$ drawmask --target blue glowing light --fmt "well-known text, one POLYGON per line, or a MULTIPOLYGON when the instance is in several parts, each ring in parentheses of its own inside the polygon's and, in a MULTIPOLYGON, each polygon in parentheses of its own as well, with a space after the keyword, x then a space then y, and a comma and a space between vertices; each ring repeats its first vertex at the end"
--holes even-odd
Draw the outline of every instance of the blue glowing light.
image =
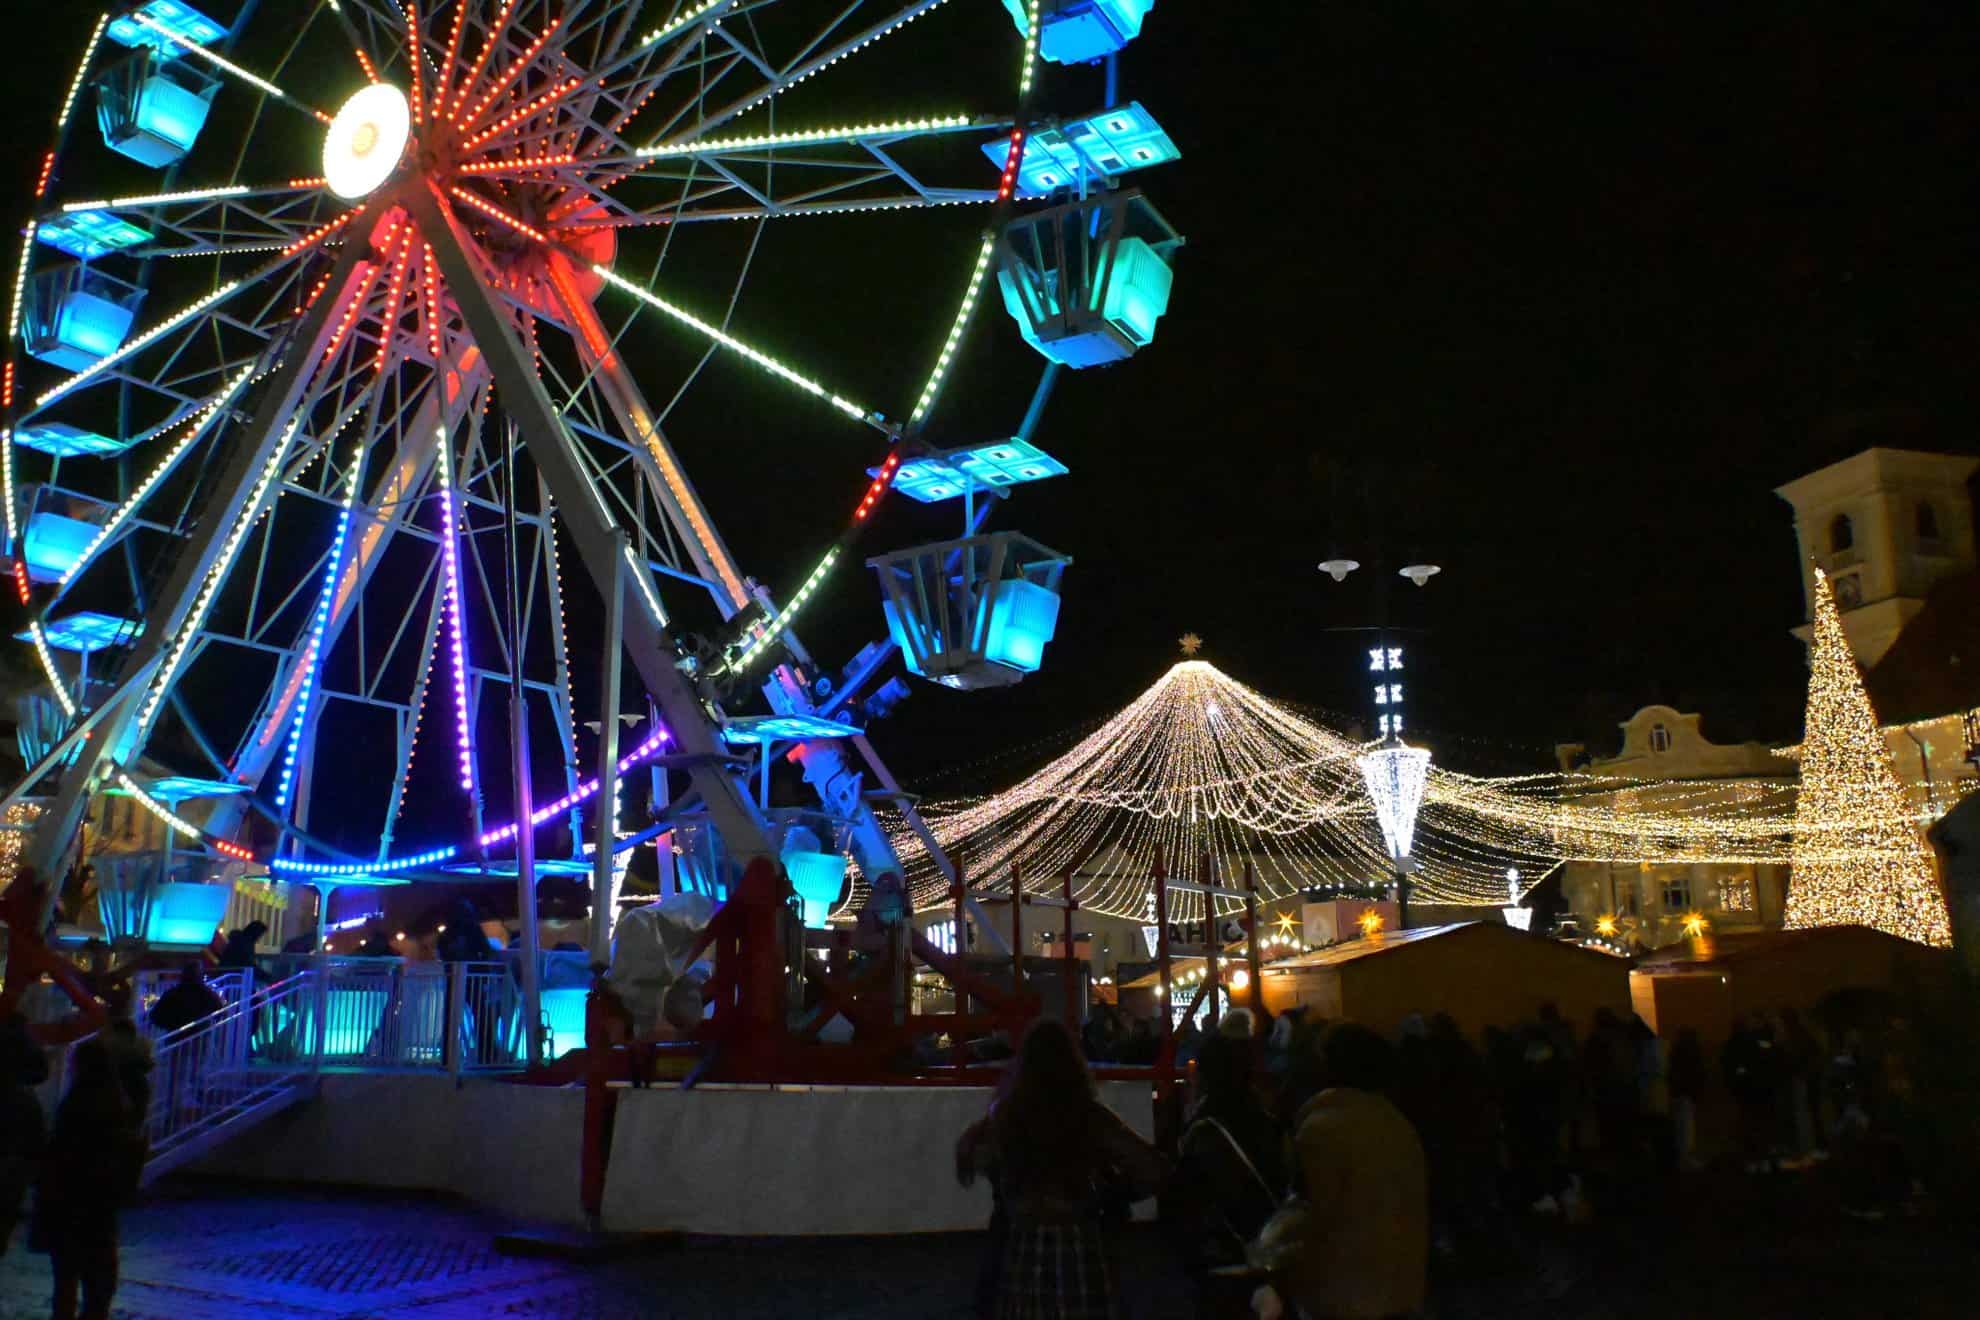
POLYGON ((97 524, 44 511, 34 513, 28 521, 24 536, 23 555, 32 581, 49 582, 58 580, 78 563, 100 530, 97 524))
POLYGON ((149 241, 155 236, 150 232, 102 210, 86 210, 62 214, 38 226, 35 233, 38 240, 72 256, 86 260, 149 241))
POLYGON ((547 1058, 556 1059, 584 1045, 585 1007, 589 991, 585 988, 547 988, 539 991, 539 1000, 549 1033, 545 1052, 547 1058))
POLYGON ((423 852, 369 862, 345 863, 316 862, 280 857, 270 859, 268 864, 271 871, 305 877, 337 878, 341 883, 370 884, 403 882, 379 879, 381 873, 417 869, 451 859, 459 853, 458 845, 449 845, 423 852))
POLYGON ((730 720, 723 728, 723 736, 730 744, 767 744, 779 741, 796 741, 852 737, 864 732, 856 726, 823 717, 799 714, 742 717, 730 720))
POLYGON ((85 455, 115 455, 131 447, 133 441, 116 439, 64 423, 39 423, 20 428, 14 436, 15 443, 57 457, 73 457, 85 455))
MULTIPOLYGON (((1064 64, 1088 63, 1115 53, 1139 35, 1144 19, 1156 0, 1039 0, 1041 28, 1039 50, 1043 59, 1064 64)), ((1027 33, 1029 0, 1003 0, 1021 34, 1027 33)))
MULTIPOLYGON (((895 491, 920 503, 934 503, 961 497, 972 483, 981 487, 1003 487, 1067 474, 1067 467, 1026 440, 1013 438, 928 453, 903 463, 894 476, 895 491)), ((877 476, 880 469, 874 468, 867 475, 877 476)))
POLYGON ((218 79, 179 59, 166 59, 148 48, 117 68, 99 86, 98 123, 106 146, 153 169, 177 163, 190 151, 201 132, 220 84, 218 79))
POLYGON ((233 891, 231 885, 187 883, 171 883, 156 889, 150 904, 145 933, 148 940, 154 943, 185 945, 204 945, 210 943, 224 917, 233 891))
POLYGON ((1167 309, 1171 293, 1173 274, 1171 269, 1145 240, 1129 237, 1120 242, 1112 279, 1108 283, 1100 314, 1107 322, 1123 332, 1137 348, 1153 341, 1157 322, 1167 309))
MULTIPOLYGON (((195 44, 210 45, 226 35, 226 28, 179 0, 150 0, 135 11, 166 32, 195 44)), ((151 47, 162 50, 174 48, 175 44, 166 34, 142 25, 126 14, 113 20, 106 29, 106 36, 125 47, 151 47)))
POLYGON ((825 926, 831 907, 842 891, 848 863, 846 855, 832 853, 791 852, 783 854, 782 861, 788 877, 802 904, 804 925, 814 927, 825 926))
POLYGON ((989 607, 989 627, 984 653, 986 659, 1027 673, 1036 671, 1040 666, 1044 647, 1054 637, 1060 606, 1058 593, 1038 584, 1022 580, 1001 582, 989 607))
POLYGON ((140 288, 88 266, 64 266, 36 275, 29 283, 22 322, 28 351, 38 358, 72 371, 82 370, 121 347, 129 333, 144 292, 140 288))
MULTIPOLYGON (((1076 185, 1082 179, 1112 178, 1128 172, 1177 160, 1182 154, 1156 120, 1138 101, 1052 127, 1039 129, 1028 137, 1018 177, 1017 192, 1023 196, 1042 196, 1056 189, 1076 185)), ((1000 137, 981 146, 999 172, 1003 170, 1009 147, 1008 137, 1000 137)))
MULTIPOLYGON (((131 641, 142 632, 143 620, 117 618, 96 612, 82 611, 57 620, 44 620, 43 635, 48 645, 54 649, 85 654, 131 641)), ((31 633, 24 631, 15 635, 20 640, 31 640, 31 633)))
POLYGON ((355 494, 358 471, 354 468, 351 479, 352 487, 340 515, 330 552, 308 643, 301 661, 304 667, 302 685, 297 700, 275 798, 277 808, 287 807, 306 719, 314 692, 316 678, 323 662, 322 643, 328 621, 351 515, 351 502, 355 494))

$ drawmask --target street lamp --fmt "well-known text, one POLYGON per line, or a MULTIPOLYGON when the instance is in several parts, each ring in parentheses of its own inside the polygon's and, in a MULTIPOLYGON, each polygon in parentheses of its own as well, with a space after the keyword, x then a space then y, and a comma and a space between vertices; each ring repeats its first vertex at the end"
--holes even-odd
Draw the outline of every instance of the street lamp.
MULTIPOLYGON (((1411 853, 1416 815, 1422 802, 1431 757, 1428 750, 1403 744, 1405 690, 1399 675, 1404 667, 1404 647, 1390 644, 1386 614, 1386 577, 1378 578, 1378 620, 1374 629, 1377 645, 1369 649, 1375 724, 1381 743, 1357 759, 1381 828, 1384 844, 1392 863, 1399 929, 1407 929, 1409 877, 1418 867, 1411 853)), ((1414 562, 1396 569, 1396 574, 1420 588, 1442 570, 1439 565, 1414 562)), ((1338 584, 1362 566, 1358 561, 1337 555, 1317 566, 1338 584)))

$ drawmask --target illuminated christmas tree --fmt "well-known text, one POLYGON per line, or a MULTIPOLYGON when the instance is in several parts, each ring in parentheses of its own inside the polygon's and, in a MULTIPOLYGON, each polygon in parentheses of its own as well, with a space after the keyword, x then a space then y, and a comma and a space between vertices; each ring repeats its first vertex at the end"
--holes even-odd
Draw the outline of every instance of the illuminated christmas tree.
POLYGON ((1811 668, 1785 925, 1790 928, 1859 924, 1928 945, 1945 946, 1951 943, 1949 918, 1927 847, 1914 822, 1846 637, 1826 574, 1815 570, 1811 668))

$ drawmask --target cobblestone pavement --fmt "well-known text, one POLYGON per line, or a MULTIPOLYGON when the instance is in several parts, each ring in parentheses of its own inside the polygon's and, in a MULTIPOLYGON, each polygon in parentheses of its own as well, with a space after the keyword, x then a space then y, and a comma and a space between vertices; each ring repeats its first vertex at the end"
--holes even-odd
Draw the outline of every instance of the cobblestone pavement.
MULTIPOLYGON (((849 1242, 696 1240, 595 1264, 505 1255, 495 1249, 494 1236, 515 1225, 451 1200, 432 1197, 193 1183, 168 1185, 125 1214, 117 1320, 249 1320, 411 1317, 415 1320, 576 1320, 580 1317, 964 1317, 980 1244, 973 1235, 849 1242)), ((25 1225, 0 1265, 0 1320, 47 1316, 48 1258, 22 1251, 25 1225)))
MULTIPOLYGON (((596 1264, 502 1254, 494 1236, 517 1226, 449 1199, 220 1183, 170 1183, 126 1214, 117 1320, 343 1320, 405 1316, 415 1320, 582 1320, 593 1317, 791 1317, 944 1320, 965 1318, 983 1239, 975 1234, 830 1241, 691 1239, 596 1264)), ((1575 1320, 1770 1320, 1774 1317, 1971 1317, 1972 1234, 1940 1220, 1861 1223, 1837 1216, 1809 1186, 1732 1180, 1677 1188, 1669 1199, 1573 1231, 1528 1220, 1502 1225, 1503 1239, 1468 1268, 1440 1267, 1425 1320, 1571 1317, 1575 1320)), ((1192 1314, 1187 1287, 1157 1229, 1143 1227, 1125 1242, 1126 1320, 1182 1320, 1192 1314)), ((24 1228, 0 1264, 0 1320, 47 1316, 47 1259, 21 1250, 24 1228)))

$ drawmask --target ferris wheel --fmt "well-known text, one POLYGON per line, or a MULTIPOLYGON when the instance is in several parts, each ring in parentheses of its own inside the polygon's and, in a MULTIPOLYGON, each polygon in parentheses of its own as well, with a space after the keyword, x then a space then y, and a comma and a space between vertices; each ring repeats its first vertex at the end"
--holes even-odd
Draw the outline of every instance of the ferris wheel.
MULTIPOLYGON (((859 728, 886 705, 871 685, 895 648, 912 674, 960 688, 1014 681, 1038 666, 1067 557, 984 522, 1006 487, 1066 472, 1031 440, 1058 371, 1126 359, 1153 339, 1180 237, 1124 177, 1178 155, 1150 114, 1117 94, 1115 53, 1139 33, 1147 0, 334 0, 208 5, 113 4, 96 22, 59 110, 14 279, 0 421, 9 566, 58 714, 29 780, 55 783, 27 857, 58 873, 92 793, 109 788, 150 810, 190 847, 299 880, 474 873, 561 823, 549 860, 581 871, 584 804, 644 762, 687 775, 684 814, 731 857, 790 852, 797 820, 774 818, 767 785, 772 755, 791 753, 816 800, 809 846, 868 877, 900 868, 874 807, 905 801, 859 728), (799 219, 918 211, 953 240, 953 289, 939 294, 914 388, 889 411, 807 364, 807 327, 782 320, 769 251, 799 219), (751 439, 681 432, 723 414, 722 392, 784 393, 844 459, 844 492, 778 522, 817 548, 808 572, 786 584, 759 583, 732 554, 717 522, 764 512, 710 507, 689 469, 764 462, 751 439), (962 537, 875 558, 888 637, 842 667, 812 657, 792 630, 892 490, 963 509, 962 537), (993 287, 1042 363, 1021 422, 974 444, 932 448, 929 425, 993 287), (835 106, 887 104, 891 87, 859 76, 903 42, 948 52, 996 41, 980 87, 944 74, 945 112, 904 104, 854 124, 835 106), (622 654, 650 700, 650 717, 621 743, 617 720, 574 707, 569 603, 603 619, 603 712, 616 712, 622 654), (1104 67, 1105 105, 1075 118, 1050 115, 1041 61, 1104 67), (581 757, 576 727, 597 719, 600 746, 581 757)), ((888 279, 884 243, 846 269, 864 287, 888 279)), ((859 335, 859 288, 833 336, 859 335)))

